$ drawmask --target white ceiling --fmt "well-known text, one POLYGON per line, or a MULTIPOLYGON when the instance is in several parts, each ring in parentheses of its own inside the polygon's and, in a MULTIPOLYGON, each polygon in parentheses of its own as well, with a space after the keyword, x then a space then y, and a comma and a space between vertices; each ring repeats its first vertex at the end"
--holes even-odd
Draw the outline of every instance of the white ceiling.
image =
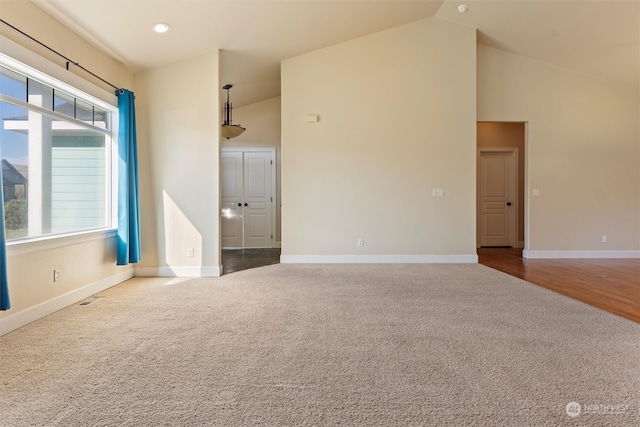
POLYGON ((104 51, 118 59, 134 72, 157 67, 221 48, 221 84, 233 83, 232 100, 237 107, 276 96, 280 93, 280 60, 406 23, 434 16, 477 28, 479 42, 491 46, 603 78, 633 85, 637 90, 640 80, 640 0, 416 0, 412 1, 394 0, 115 0, 31 0, 36 4, 104 51), (167 22, 172 29, 166 34, 155 34, 151 29, 156 22, 167 22), (465 14, 457 13, 457 6, 463 2, 470 7, 465 14))

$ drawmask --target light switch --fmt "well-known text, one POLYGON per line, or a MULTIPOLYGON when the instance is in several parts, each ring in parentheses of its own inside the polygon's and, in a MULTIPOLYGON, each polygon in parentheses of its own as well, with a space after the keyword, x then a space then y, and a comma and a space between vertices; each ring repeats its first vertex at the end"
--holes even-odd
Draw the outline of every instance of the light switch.
POLYGON ((433 197, 443 197, 444 195, 444 189, 440 188, 433 188, 433 193, 432 191, 433 197))

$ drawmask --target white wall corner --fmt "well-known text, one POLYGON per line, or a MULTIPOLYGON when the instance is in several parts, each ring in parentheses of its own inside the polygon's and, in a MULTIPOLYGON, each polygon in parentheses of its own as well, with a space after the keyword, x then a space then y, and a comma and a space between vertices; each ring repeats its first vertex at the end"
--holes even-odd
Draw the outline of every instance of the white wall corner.
POLYGON ((26 309, 10 315, 0 320, 0 336, 6 334, 64 308, 74 304, 80 301, 134 277, 134 269, 131 268, 121 272, 92 283, 26 309))

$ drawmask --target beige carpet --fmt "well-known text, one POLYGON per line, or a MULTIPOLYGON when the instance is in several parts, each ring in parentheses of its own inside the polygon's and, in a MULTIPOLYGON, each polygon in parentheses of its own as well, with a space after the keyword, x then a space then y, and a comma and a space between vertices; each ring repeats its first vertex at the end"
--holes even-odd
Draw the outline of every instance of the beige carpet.
POLYGON ((88 306, 75 305, 0 338, 0 426, 226 426, 249 425, 274 426, 334 425, 361 426, 453 426, 468 425, 505 426, 581 425, 640 426, 640 325, 567 298, 480 265, 275 265, 210 279, 135 278, 98 295, 103 298, 88 306), (566 409, 569 402, 577 402, 581 414, 570 418, 566 409))

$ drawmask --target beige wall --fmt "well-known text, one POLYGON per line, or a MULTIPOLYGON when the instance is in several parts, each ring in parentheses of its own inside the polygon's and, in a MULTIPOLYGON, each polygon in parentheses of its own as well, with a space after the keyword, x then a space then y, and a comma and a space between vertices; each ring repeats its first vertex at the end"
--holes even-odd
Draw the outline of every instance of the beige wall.
MULTIPOLYGON (((80 37, 74 32, 42 10, 29 0, 0 0, 0 11, 2 19, 69 58, 89 70, 118 87, 131 88, 133 76, 120 62, 105 54, 80 37)), ((63 59, 4 25, 0 25, 0 34, 20 44, 64 68, 67 64, 63 59)), ((114 89, 89 75, 77 67, 71 66, 69 72, 74 73, 113 94, 114 89)))
POLYGON ((281 208, 280 204, 281 186, 281 98, 280 96, 238 108, 233 108, 233 123, 241 125, 247 129, 241 136, 231 139, 222 139, 222 148, 228 149, 239 148, 276 148, 276 156, 276 243, 281 241, 281 208))
MULTIPOLYGON (((60 308, 60 302, 68 304, 85 297, 87 292, 95 292, 101 287, 107 287, 132 274, 131 267, 116 267, 116 237, 101 237, 96 240, 83 239, 57 243, 55 248, 45 242, 34 250, 31 244, 11 244, 8 248, 8 270, 12 309, 0 313, 0 320, 5 324, 16 326, 60 308), (61 281, 53 283, 53 269, 61 270, 61 281)), ((1 5, 2 19, 45 43, 115 84, 129 87, 134 77, 119 63, 85 42, 74 33, 27 0, 17 0, 9 2, 3 1, 1 5)), ((29 50, 53 60, 58 64, 55 77, 75 85, 78 76, 93 84, 100 84, 82 71, 71 77, 64 69, 64 63, 48 54, 35 44, 2 25, 0 29, 1 34, 27 49, 18 60, 28 60, 33 56, 29 50)), ((1 47, 3 52, 16 51, 11 43, 4 41, 1 47)), ((99 86, 113 95, 113 88, 99 86)), ((41 62, 31 65, 40 69, 41 62)), ((111 96, 98 96, 103 99, 111 96)), ((8 330, 3 326, 0 331, 8 330)))
POLYGON ((525 194, 524 188, 525 166, 525 124, 514 122, 479 122, 477 125, 477 147, 482 148, 501 147, 518 148, 518 198, 517 202, 518 214, 518 235, 517 239, 520 243, 524 241, 524 218, 525 208, 524 204, 525 194))
POLYGON ((138 128, 142 235, 142 260, 136 268, 136 274, 197 276, 220 274, 219 234, 219 193, 220 107, 218 73, 218 51, 139 74, 135 76, 138 128), (188 257, 188 248, 194 248, 194 257, 188 257))
POLYGON ((639 96, 636 88, 615 85, 578 73, 481 45, 478 48, 478 121, 527 121, 527 223, 526 250, 533 251, 635 251, 640 250, 639 149, 639 96), (532 189, 540 189, 541 196, 532 197, 532 189), (609 243, 602 243, 603 234, 608 236, 609 243))
POLYGON ((450 255, 475 256, 476 82, 476 30, 433 18, 415 22, 287 60, 282 63, 282 207, 282 251, 284 257, 294 261, 301 256, 330 255, 366 256, 393 255, 450 255), (319 123, 305 123, 306 115, 319 115, 319 123), (445 197, 432 197, 432 188, 443 188, 445 197), (357 247, 358 238, 364 238, 365 247, 357 247))

